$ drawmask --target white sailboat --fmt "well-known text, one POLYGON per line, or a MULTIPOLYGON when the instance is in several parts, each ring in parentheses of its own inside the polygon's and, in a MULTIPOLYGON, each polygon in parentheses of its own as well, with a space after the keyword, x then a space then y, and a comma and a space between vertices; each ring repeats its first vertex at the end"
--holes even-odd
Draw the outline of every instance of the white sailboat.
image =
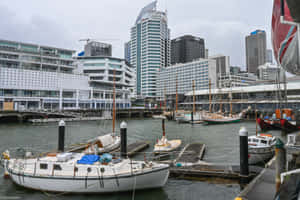
POLYGON ((154 146, 154 151, 153 149, 154 154, 167 153, 175 150, 180 147, 181 143, 181 140, 177 139, 178 140, 168 140, 166 137, 165 131, 164 120, 162 120, 162 124, 163 134, 162 138, 157 140, 156 144, 154 146))
POLYGON ((6 159, 2 162, 6 173, 10 176, 12 181, 16 184, 30 189, 53 192, 74 193, 102 193, 117 192, 161 187, 164 186, 168 178, 169 172, 169 166, 165 164, 159 164, 154 162, 134 161, 127 159, 112 158, 108 156, 88 155, 81 153, 66 153, 50 154, 43 157, 35 158, 24 158, 20 159, 14 158, 9 158, 9 154, 6 150, 6 159))
POLYGON ((116 114, 115 101, 116 95, 115 88, 115 71, 114 69, 113 84, 114 82, 113 89, 113 114, 112 133, 109 133, 105 135, 97 137, 89 141, 88 140, 88 144, 85 150, 84 149, 84 153, 93 154, 97 153, 99 154, 109 152, 114 150, 120 147, 120 143, 121 141, 120 136, 117 136, 115 132, 115 118, 116 114))

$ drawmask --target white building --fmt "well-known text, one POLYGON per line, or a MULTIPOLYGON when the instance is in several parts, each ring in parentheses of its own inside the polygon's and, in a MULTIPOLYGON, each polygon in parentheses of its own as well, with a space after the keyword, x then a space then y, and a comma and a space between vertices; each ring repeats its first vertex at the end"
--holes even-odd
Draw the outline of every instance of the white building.
POLYGON ((282 68, 276 65, 274 65, 270 63, 266 63, 263 65, 259 66, 257 72, 258 70, 258 76, 260 80, 271 80, 275 81, 278 80, 282 81, 284 80, 285 72, 282 68))
POLYGON ((159 93, 162 99, 166 95, 172 95, 176 94, 176 82, 177 80, 178 89, 177 94, 184 94, 192 90, 193 80, 195 81, 195 90, 209 89, 209 79, 211 82, 212 88, 216 87, 217 78, 216 75, 216 61, 211 59, 199 59, 188 63, 178 64, 165 68, 161 70, 158 77, 159 93))
POLYGON ((171 60, 170 41, 170 31, 168 28, 168 21, 166 12, 156 11, 156 5, 157 1, 154 1, 142 9, 134 25, 131 29, 130 54, 131 52, 130 63, 136 70, 136 89, 135 89, 137 97, 146 98, 155 98, 159 96, 157 92, 159 88, 159 85, 157 85, 157 77, 160 70, 165 67, 170 65, 171 60))
POLYGON ((249 73, 242 73, 234 74, 228 73, 230 74, 224 74, 219 76, 218 79, 218 86, 219 88, 234 87, 238 87, 247 86, 255 84, 257 80, 257 76, 253 74, 249 73))
POLYGON ((116 95, 116 102, 117 108, 127 108, 131 106, 130 98, 132 98, 135 81, 135 73, 133 68, 123 59, 110 57, 88 56, 90 57, 82 56, 77 57, 79 71, 89 77, 89 82, 92 89, 92 94, 91 99, 93 100, 95 108, 107 109, 112 108, 113 87, 114 81, 114 71, 115 73, 116 95))
MULTIPOLYGON (((92 80, 91 76, 80 74, 74 72, 77 68, 77 61, 72 57, 75 51, 71 50, 12 41, 0 40, 0 109, 14 110, 43 109, 55 110, 88 108, 89 109, 110 109, 112 106, 112 91, 110 87, 109 92, 105 93, 105 89, 101 88, 99 93, 98 88, 94 89, 94 83, 98 80, 92 80)), ((126 91, 120 96, 118 92, 116 103, 118 108, 126 108, 130 107, 130 100, 128 88, 125 87, 126 91)), ((112 82, 109 74, 105 74, 108 78, 108 82, 112 82)), ((124 83, 127 84, 128 78, 124 78, 124 83)), ((114 61, 117 67, 119 61, 114 61)))

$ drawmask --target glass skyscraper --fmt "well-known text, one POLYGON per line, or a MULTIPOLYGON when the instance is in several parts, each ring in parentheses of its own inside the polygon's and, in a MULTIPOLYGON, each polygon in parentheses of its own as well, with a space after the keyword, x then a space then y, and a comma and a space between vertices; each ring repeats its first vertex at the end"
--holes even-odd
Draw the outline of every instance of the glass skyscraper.
POLYGON ((155 98, 159 96, 157 81, 159 71, 163 68, 170 65, 170 31, 168 28, 167 20, 167 16, 165 12, 157 11, 156 7, 157 1, 154 1, 142 9, 134 25, 131 29, 131 55, 130 60, 131 64, 136 70, 136 93, 137 97, 148 98, 155 98))

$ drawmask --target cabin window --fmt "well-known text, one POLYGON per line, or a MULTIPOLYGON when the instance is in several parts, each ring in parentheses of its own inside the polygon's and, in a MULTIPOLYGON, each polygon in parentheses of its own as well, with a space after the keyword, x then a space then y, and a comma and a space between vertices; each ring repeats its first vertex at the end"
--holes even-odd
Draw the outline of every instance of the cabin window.
POLYGON ((251 139, 248 139, 248 142, 251 142, 251 139))
POLYGON ((40 169, 48 169, 48 164, 41 163, 40 165, 40 169))
POLYGON ((54 164, 53 167, 54 170, 62 170, 61 166, 56 164, 54 164))
POLYGON ((267 144, 267 141, 263 140, 261 140, 262 145, 263 144, 267 144))
POLYGON ((259 142, 259 140, 257 139, 253 139, 253 142, 259 142))

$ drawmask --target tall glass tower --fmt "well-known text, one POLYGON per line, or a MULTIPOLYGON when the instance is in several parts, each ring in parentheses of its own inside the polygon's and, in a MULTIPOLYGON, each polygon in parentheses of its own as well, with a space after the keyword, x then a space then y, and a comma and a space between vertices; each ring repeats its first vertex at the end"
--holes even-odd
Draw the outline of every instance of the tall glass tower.
POLYGON ((148 98, 155 98, 159 97, 159 89, 160 85, 156 85, 159 71, 163 68, 170 65, 170 57, 171 52, 170 45, 170 31, 168 28, 167 20, 167 16, 166 12, 157 11, 156 7, 157 1, 154 1, 142 9, 139 15, 136 20, 135 25, 131 29, 131 56, 130 60, 131 64, 136 70, 136 93, 137 97, 148 98))

